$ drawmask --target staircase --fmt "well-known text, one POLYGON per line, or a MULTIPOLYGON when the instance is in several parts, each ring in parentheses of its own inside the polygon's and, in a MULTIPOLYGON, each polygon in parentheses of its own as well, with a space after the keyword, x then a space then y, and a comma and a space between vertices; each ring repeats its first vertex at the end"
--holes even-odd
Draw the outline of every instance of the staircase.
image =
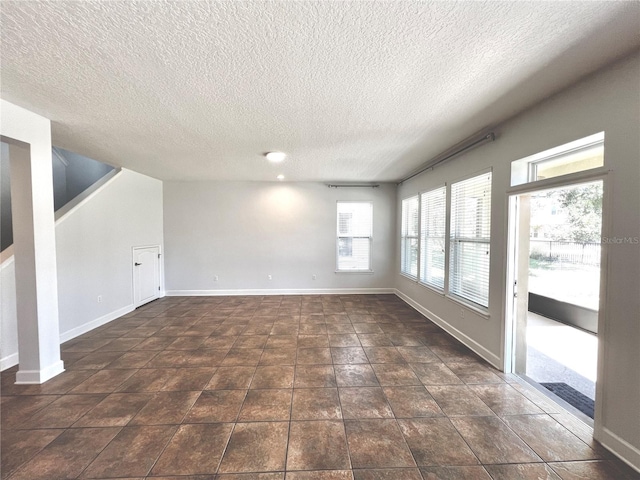
MULTIPOLYGON (((98 183, 98 187, 114 175, 116 171, 113 167, 97 161, 57 147, 52 147, 53 184, 54 190, 54 207, 57 219, 88 195, 98 183)), ((4 252, 13 242, 9 162, 8 147, 6 143, 0 142, 0 251, 4 252)), ((2 259, 8 256, 3 254, 2 259)))

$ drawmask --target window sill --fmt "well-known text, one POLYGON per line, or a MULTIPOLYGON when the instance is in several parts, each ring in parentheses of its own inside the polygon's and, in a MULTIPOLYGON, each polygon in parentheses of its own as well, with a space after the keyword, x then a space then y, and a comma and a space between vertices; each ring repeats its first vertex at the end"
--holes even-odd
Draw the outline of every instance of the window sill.
POLYGON ((443 295, 453 302, 458 304, 487 319, 490 318, 490 314, 487 308, 478 305, 454 295, 448 294, 443 295))
POLYGON ((430 285, 421 281, 416 277, 407 274, 403 272, 400 272, 400 275, 408 280, 418 284, 419 285, 437 294, 444 296, 444 290, 441 288, 430 285))
POLYGON ((433 286, 430 285, 422 282, 418 282, 420 286, 421 286, 431 291, 436 294, 443 296, 445 296, 444 290, 441 288, 433 286))
POLYGON ((418 282, 418 280, 416 276, 412 276, 408 274, 401 271, 400 274, 403 277, 409 280, 414 282, 418 282))
POLYGON ((374 274, 374 270, 335 270, 336 275, 337 274, 341 274, 345 273, 350 274, 374 274))

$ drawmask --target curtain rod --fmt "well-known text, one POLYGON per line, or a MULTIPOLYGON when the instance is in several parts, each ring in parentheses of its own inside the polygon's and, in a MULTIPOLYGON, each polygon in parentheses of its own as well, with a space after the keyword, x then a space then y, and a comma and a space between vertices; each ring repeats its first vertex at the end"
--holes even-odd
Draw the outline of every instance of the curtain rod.
POLYGON ((377 188, 381 185, 377 184, 325 184, 330 188, 377 188))
POLYGON ((419 169, 410 175, 400 180, 397 185, 400 185, 406 181, 430 169, 432 169, 436 166, 462 153, 487 142, 491 142, 495 140, 495 135, 493 131, 488 133, 484 134, 479 138, 475 136, 459 144, 451 149, 450 153, 447 151, 435 157, 419 169))

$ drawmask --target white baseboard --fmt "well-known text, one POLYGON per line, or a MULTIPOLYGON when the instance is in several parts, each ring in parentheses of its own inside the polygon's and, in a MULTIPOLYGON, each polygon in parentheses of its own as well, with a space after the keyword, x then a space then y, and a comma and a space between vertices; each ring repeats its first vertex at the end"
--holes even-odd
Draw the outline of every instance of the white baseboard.
POLYGON ((16 353, 11 354, 4 357, 0 359, 0 371, 3 371, 16 365, 19 363, 19 359, 17 351, 16 353))
MULTIPOLYGON (((84 324, 60 334, 60 344, 79 336, 129 313, 135 309, 133 305, 129 305, 124 307, 84 324)), ((15 352, 0 359, 0 372, 19 364, 19 353, 15 352)), ((31 380, 22 383, 41 383, 37 380, 41 372, 37 371, 30 372, 23 372, 23 377, 31 380)))
POLYGON ((454 327, 440 317, 405 294, 395 288, 395 294, 409 305, 432 321, 473 351, 497 369, 502 371, 502 362, 499 356, 496 355, 459 330, 454 327))
POLYGON ((166 296, 235 296, 270 295, 338 295, 361 294, 393 294, 397 291, 392 288, 340 288, 336 289, 245 289, 223 290, 166 290, 166 296))
POLYGON ((129 313, 135 309, 132 304, 109 313, 103 316, 60 334, 60 343, 63 343, 74 338, 112 321, 124 315, 129 313))
POLYGON ((41 384, 61 373, 65 371, 63 361, 59 360, 53 364, 41 370, 19 370, 16 374, 16 384, 41 384))
POLYGON ((605 427, 603 427, 594 432, 594 438, 598 441, 608 450, 633 469, 640 473, 640 449, 632 445, 605 427))

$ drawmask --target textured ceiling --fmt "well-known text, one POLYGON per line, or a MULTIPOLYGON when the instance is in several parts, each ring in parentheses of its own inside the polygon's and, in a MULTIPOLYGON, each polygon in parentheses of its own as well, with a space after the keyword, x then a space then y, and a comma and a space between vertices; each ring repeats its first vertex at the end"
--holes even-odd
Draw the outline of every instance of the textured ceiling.
POLYGON ((123 166, 161 179, 272 180, 281 172, 290 181, 395 181, 430 158, 473 133, 505 119, 640 45, 640 2, 461 2, 241 2, 87 1, 55 2, 1 1, 1 97, 52 119, 54 144, 116 166, 123 166), (290 155, 281 165, 268 164, 260 154, 270 150, 283 150, 290 155))

